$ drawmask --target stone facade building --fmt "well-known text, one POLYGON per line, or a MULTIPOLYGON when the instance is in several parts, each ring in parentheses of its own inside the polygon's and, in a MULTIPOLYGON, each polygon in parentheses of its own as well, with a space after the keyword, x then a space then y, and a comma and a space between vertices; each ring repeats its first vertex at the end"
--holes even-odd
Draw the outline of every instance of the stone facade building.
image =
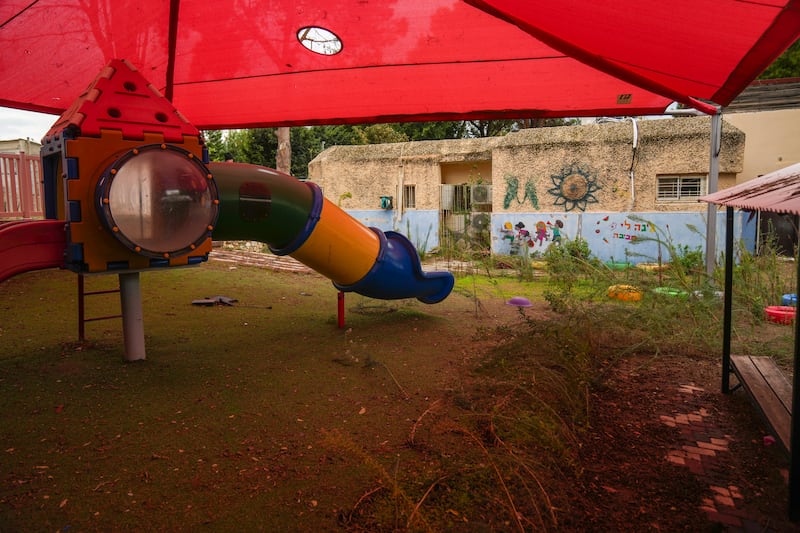
MULTIPOLYGON (((420 249, 455 246, 483 246, 496 254, 538 254, 554 244, 580 236, 587 241, 594 256, 606 261, 649 262, 656 259, 666 243, 701 249, 705 244, 706 204, 696 200, 707 192, 710 154, 710 117, 683 117, 658 120, 626 119, 607 123, 522 130, 503 137, 334 147, 325 150, 309 164, 309 179, 321 186, 326 196, 368 226, 399 231, 407 235, 420 249)), ((718 188, 734 185, 743 165, 745 135, 729 123, 723 123, 718 188)))

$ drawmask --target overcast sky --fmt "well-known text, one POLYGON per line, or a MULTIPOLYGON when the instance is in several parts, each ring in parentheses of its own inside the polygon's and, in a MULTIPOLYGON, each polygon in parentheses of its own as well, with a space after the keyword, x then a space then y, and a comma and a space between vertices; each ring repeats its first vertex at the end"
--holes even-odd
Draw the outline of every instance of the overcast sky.
MULTIPOLYGON (((49 129, 57 119, 58 115, 52 115, 18 110, 4 107, 0 107, 0 140, 30 139, 36 142, 40 142, 49 129)), ((585 122, 590 122, 595 119, 585 119, 585 122)), ((647 117, 650 118, 668 118, 660 116, 658 117, 647 117)))
POLYGON ((39 142, 59 116, 24 111, 2 107, 0 107, 0 140, 4 140, 25 139, 29 138, 34 141, 39 142))

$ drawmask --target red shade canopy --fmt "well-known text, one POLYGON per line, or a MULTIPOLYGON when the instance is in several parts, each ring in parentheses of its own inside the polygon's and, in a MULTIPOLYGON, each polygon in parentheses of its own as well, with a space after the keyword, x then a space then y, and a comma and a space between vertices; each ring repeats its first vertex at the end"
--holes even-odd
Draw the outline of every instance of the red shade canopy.
POLYGON ((800 0, 686 0, 634 2, 620 0, 555 2, 546 0, 274 0, 262 2, 189 0, 4 0, 0 5, 0 106, 61 114, 112 58, 127 59, 198 128, 210 128, 457 119, 659 114, 674 100, 707 110, 697 98, 726 105, 800 35, 800 0), (322 27, 339 36, 342 50, 330 56, 304 49, 297 34, 305 27, 322 27))

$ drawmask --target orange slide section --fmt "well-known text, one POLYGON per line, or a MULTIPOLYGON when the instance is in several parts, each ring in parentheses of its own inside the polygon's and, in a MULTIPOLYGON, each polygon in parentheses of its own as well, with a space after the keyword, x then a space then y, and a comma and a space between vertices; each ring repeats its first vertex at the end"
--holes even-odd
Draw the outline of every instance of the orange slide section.
POLYGON ((0 223, 0 282, 18 274, 29 271, 64 266, 64 255, 66 244, 65 222, 61 220, 26 220, 0 223))

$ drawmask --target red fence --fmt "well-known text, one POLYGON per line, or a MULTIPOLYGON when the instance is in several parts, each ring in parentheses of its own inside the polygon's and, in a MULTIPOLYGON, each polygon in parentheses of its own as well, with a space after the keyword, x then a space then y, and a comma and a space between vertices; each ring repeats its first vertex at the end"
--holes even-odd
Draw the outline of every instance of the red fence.
POLYGON ((10 219, 21 218, 26 219, 43 217, 42 172, 41 161, 39 155, 17 154, 0 154, 0 219, 10 219))

